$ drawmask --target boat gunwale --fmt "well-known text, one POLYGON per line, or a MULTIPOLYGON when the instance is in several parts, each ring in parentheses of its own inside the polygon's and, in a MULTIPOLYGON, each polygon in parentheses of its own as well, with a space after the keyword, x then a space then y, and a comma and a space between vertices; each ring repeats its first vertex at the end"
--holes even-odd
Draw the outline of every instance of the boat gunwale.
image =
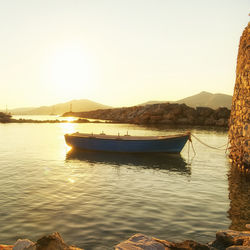
POLYGON ((113 135, 99 134, 95 134, 79 133, 65 134, 65 136, 69 136, 77 138, 91 139, 106 140, 112 140, 131 141, 153 141, 158 140, 156 141, 162 140, 178 138, 189 136, 190 138, 190 132, 186 132, 188 133, 179 134, 164 136, 140 136, 122 135, 124 136, 118 135, 113 135))

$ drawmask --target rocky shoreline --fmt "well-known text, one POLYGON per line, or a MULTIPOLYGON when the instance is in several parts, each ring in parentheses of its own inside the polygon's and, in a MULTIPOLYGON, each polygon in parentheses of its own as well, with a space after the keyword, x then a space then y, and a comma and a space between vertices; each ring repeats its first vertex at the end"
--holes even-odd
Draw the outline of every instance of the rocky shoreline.
MULTIPOLYGON (((109 109, 102 109, 85 112, 68 112, 62 115, 65 117, 78 117, 79 119, 69 122, 76 123, 102 123, 100 122, 109 123, 124 123, 144 125, 162 124, 167 125, 193 126, 228 127, 228 122, 230 115, 230 110, 226 108, 219 108, 215 110, 207 107, 202 107, 192 108, 184 104, 162 103, 158 104, 153 104, 149 105, 109 109), (90 121, 87 119, 95 119, 95 121, 90 121)), ((70 121, 57 120, 44 120, 22 119, 13 119, 10 114, 0 113, 0 123, 64 123, 70 121)))
MULTIPOLYGON (((212 242, 206 244, 202 244, 191 240, 186 240, 182 242, 173 242, 159 239, 152 237, 147 236, 139 233, 132 236, 128 239, 116 245, 111 249, 120 250, 226 250, 250 250, 250 231, 243 231, 225 230, 223 231, 218 231, 216 234, 216 239, 212 242)), ((63 239, 58 232, 45 236, 39 239, 35 243, 27 239, 18 239, 14 245, 0 245, 0 250, 67 250, 85 250, 75 246, 71 246, 66 244, 63 239)), ((250 225, 246 225, 247 228, 250 229, 250 225)))
POLYGON ((207 107, 201 107, 193 108, 183 104, 163 103, 159 103, 161 104, 156 104, 141 106, 126 107, 122 108, 108 109, 101 109, 93 111, 83 112, 68 112, 63 115, 65 117, 78 117, 96 119, 105 120, 113 122, 121 123, 142 124, 155 124, 178 125, 205 126, 211 126, 228 127, 228 122, 230 115, 230 110, 224 107, 219 108, 215 110, 207 107))
MULTIPOLYGON (((6 113, 0 112, 0 123, 69 123, 67 122, 75 123, 87 123, 91 122, 87 119, 85 119, 81 118, 73 121, 61 120, 55 119, 57 120, 41 120, 25 119, 19 118, 21 119, 13 119, 11 115, 6 113)), ((98 123, 101 121, 92 121, 92 123, 98 123)))
MULTIPOLYGON (((89 123, 91 122, 87 119, 78 119, 73 121, 61 120, 55 119, 57 120, 41 120, 25 119, 7 119, 9 120, 4 119, 0 119, 0 123, 89 123)), ((90 123, 100 123, 100 121, 93 121, 90 123)))

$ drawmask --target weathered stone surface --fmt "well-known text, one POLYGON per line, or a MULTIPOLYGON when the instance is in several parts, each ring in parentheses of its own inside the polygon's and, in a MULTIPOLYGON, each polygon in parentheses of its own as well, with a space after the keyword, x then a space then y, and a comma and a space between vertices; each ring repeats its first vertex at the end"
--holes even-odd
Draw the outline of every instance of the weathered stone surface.
POLYGON ((28 249, 32 250, 30 249, 35 249, 34 247, 35 243, 27 239, 18 239, 14 245, 13 250, 19 250, 28 249))
POLYGON ((135 234, 127 240, 122 242, 115 246, 115 250, 165 250, 166 248, 163 244, 157 241, 152 238, 142 234, 135 234))
POLYGON ((218 231, 216 234, 216 240, 211 245, 217 249, 224 249, 233 246, 248 246, 250 247, 249 243, 250 237, 250 231, 241 231, 228 230, 224 231, 218 231))
POLYGON ((201 244, 197 242, 191 240, 187 240, 179 243, 175 243, 170 249, 173 250, 177 249, 182 250, 186 249, 189 250, 189 249, 196 250, 208 250, 211 248, 207 245, 201 244))
POLYGON ((54 249, 61 250, 80 250, 82 249, 72 246, 68 246, 64 241, 58 232, 56 232, 52 234, 47 236, 42 237, 41 239, 37 240, 36 245, 36 250, 56 250, 54 249))
POLYGON ((220 231, 216 233, 216 240, 208 244, 201 244, 197 242, 191 240, 187 240, 182 242, 177 243, 168 241, 146 236, 141 234, 137 234, 131 237, 127 240, 122 242, 115 247, 115 250, 139 250, 143 249, 152 250, 156 249, 175 250, 214 250, 219 249, 217 250, 236 249, 249 249, 250 245, 250 231, 242 231, 226 230, 224 231, 220 231), (156 242, 160 243, 160 245, 155 245, 156 242))
POLYGON ((249 247, 247 246, 231 246, 225 249, 228 250, 250 250, 250 245, 249 247))
MULTIPOLYGON (((122 242, 115 246, 115 250, 217 250, 235 250, 239 249, 242 250, 249 250, 250 246, 250 231, 242 231, 226 230, 224 231, 220 231, 216 233, 216 240, 208 244, 201 244, 192 240, 188 240, 181 242, 176 243, 147 236, 139 233, 132 236, 127 240, 122 242)), ((68 246, 63 240, 58 232, 45 236, 38 240, 35 244, 28 240, 19 240, 15 245, 15 247, 19 246, 20 247, 15 249, 10 245, 0 245, 0 250, 20 250, 84 250, 73 246, 68 246)))
POLYGON ((240 167, 242 166, 246 169, 250 169, 250 130, 249 125, 250 121, 249 117, 250 109, 250 83, 249 85, 250 77, 250 22, 245 29, 241 37, 238 52, 236 74, 236 78, 233 98, 231 112, 229 128, 229 137, 231 146, 230 149, 230 157, 235 165, 240 167))

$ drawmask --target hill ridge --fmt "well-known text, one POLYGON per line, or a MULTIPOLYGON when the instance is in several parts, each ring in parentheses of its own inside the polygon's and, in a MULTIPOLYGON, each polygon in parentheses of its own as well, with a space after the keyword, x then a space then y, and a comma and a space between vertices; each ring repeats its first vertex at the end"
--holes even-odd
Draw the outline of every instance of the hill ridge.
POLYGON ((12 114, 16 115, 20 114, 21 115, 48 115, 53 113, 54 114, 60 115, 66 112, 70 111, 70 108, 71 110, 76 112, 83 111, 90 111, 98 109, 102 109, 111 108, 110 106, 105 105, 86 99, 75 99, 73 100, 56 104, 52 105, 47 105, 36 107, 24 108, 20 108, 9 110, 12 114))
POLYGON ((202 91, 199 93, 191 96, 175 101, 149 101, 138 105, 136 106, 141 106, 153 104, 168 103, 172 103, 185 104, 191 107, 208 107, 214 109, 220 108, 221 107, 225 107, 229 109, 231 109, 232 100, 232 96, 230 95, 225 94, 221 93, 216 93, 214 94, 206 91, 202 91))

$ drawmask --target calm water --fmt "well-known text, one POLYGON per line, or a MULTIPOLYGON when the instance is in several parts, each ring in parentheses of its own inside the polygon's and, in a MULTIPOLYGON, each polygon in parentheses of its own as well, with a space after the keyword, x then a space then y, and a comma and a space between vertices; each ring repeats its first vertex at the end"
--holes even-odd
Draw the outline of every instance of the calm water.
MULTIPOLYGON (((12 244, 19 238, 27 238, 35 240, 44 235, 57 231, 62 235, 66 242, 89 250, 94 249, 111 249, 114 245, 138 232, 163 239, 178 240, 190 239, 206 242, 213 240, 216 231, 220 229, 234 228, 241 229, 249 218, 249 183, 230 170, 230 165, 224 151, 216 151, 207 148, 194 139, 194 145, 197 155, 188 166, 188 147, 186 146, 180 155, 170 155, 160 154, 151 156, 146 154, 134 155, 126 154, 82 153, 72 152, 65 144, 63 134, 73 132, 115 133, 126 134, 128 130, 131 135, 160 135, 178 133, 183 129, 167 129, 163 127, 147 127, 123 124, 66 124, 0 124, 0 243, 5 244, 12 244)), ((191 132, 210 145, 219 146, 227 143, 227 133, 222 131, 193 129, 191 132)))

